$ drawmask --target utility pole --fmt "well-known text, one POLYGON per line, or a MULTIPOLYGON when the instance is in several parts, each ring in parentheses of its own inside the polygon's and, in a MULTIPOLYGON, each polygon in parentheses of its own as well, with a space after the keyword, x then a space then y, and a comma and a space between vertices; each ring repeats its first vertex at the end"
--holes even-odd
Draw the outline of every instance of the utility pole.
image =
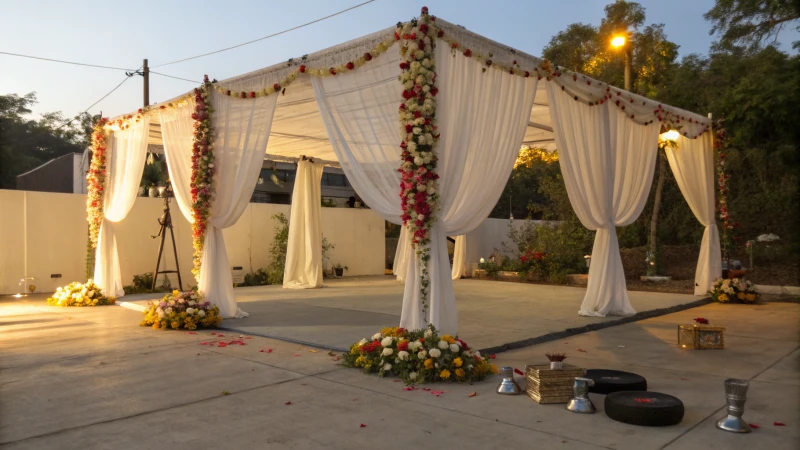
MULTIPOLYGON (((624 80, 624 89, 629 92, 632 92, 631 83, 632 57, 632 46, 629 42, 624 50, 625 54, 624 80)), ((145 75, 145 79, 147 80, 147 75, 145 75)))
MULTIPOLYGON (((144 59, 143 62, 143 106, 145 107, 149 106, 149 72, 148 59, 144 59)), ((627 72, 626 70, 626 81, 627 79, 627 72)))

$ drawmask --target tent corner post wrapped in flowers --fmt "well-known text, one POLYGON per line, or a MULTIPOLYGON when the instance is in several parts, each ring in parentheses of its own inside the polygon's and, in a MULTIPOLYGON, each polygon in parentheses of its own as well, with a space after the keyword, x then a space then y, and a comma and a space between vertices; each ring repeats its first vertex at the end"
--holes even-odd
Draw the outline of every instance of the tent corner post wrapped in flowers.
POLYGON ((191 116, 194 121, 194 130, 192 151, 191 198, 193 220, 192 224, 193 238, 193 267, 192 272, 198 282, 200 277, 200 268, 212 197, 214 193, 214 186, 215 160, 213 150, 214 145, 213 128, 211 117, 214 110, 210 103, 210 91, 211 83, 205 74, 203 84, 194 90, 195 102, 195 110, 191 116))
POLYGON ((108 151, 107 146, 108 132, 105 127, 109 122, 107 118, 100 118, 94 127, 91 139, 92 156, 89 169, 87 175, 87 221, 89 225, 89 246, 94 250, 97 246, 98 238, 103 218, 104 197, 107 174, 107 163, 108 151))
POLYGON ((400 80, 403 85, 403 102, 398 110, 402 137, 401 148, 402 165, 399 170, 402 176, 400 197, 403 213, 401 217, 412 236, 412 245, 420 262, 420 291, 422 314, 427 315, 430 280, 427 266, 430 259, 430 227, 434 223, 438 205, 438 176, 436 169, 438 158, 435 151, 439 136, 435 115, 436 103, 434 98, 437 94, 434 55, 435 30, 429 25, 433 19, 428 15, 428 8, 423 6, 420 18, 398 26, 395 36, 397 40, 403 40, 400 50, 402 62, 400 80))

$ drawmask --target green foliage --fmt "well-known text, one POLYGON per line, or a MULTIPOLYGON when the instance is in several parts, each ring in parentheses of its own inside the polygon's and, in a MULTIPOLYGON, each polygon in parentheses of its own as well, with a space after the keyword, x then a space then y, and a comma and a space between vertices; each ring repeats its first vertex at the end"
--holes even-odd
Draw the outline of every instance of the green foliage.
POLYGON ((155 292, 171 292, 172 290, 171 284, 168 277, 164 276, 163 280, 161 285, 157 286, 155 291, 150 291, 153 283, 153 273, 149 272, 141 274, 135 274, 133 277, 133 281, 131 285, 124 286, 123 289, 126 295, 155 292))
POLYGON ((584 256, 591 251, 594 235, 576 220, 569 219, 558 222, 544 223, 525 222, 521 227, 509 226, 509 238, 513 245, 507 245, 503 248, 515 256, 506 265, 510 268, 501 270, 513 270, 522 272, 526 278, 532 278, 559 283, 565 283, 569 273, 586 273, 584 256))
MULTIPOLYGON (((719 39, 716 44, 717 48, 730 48, 736 46, 743 46, 751 48, 758 48, 766 41, 770 44, 776 43, 779 32, 786 27, 793 27, 800 32, 799 18, 800 20, 800 3, 795 0, 717 0, 715 6, 704 15, 705 19, 713 23, 710 34, 717 34, 719 39)), ((800 41, 796 41, 793 46, 798 47, 800 41)))
POLYGON ((95 117, 86 114, 79 116, 75 120, 69 121, 59 112, 45 113, 37 120, 28 118, 37 100, 35 92, 21 97, 16 94, 0 95, 0 188, 13 190, 16 186, 16 176, 26 172, 52 159, 71 153, 83 152, 91 138, 91 127, 95 117))
POLYGON ((168 178, 168 171, 165 158, 153 155, 153 164, 145 164, 140 185, 142 187, 148 188, 156 186, 166 186, 168 178))
POLYGON ((266 285, 270 284, 269 279, 269 272, 263 268, 260 268, 255 271, 256 272, 245 274, 244 281, 240 286, 257 286, 266 285))
POLYGON ((329 198, 322 197, 321 200, 321 206, 324 207, 336 207, 338 206, 335 201, 329 198))

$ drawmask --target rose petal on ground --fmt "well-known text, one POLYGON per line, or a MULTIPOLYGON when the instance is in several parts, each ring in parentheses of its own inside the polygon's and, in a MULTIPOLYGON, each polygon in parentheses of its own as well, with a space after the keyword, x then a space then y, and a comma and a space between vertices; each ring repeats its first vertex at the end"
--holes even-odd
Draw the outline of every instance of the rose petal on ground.
POLYGON ((751 424, 753 423, 749 424, 750 427, 754 429, 756 429, 760 428, 760 426, 756 424, 751 424))
POLYGON ((469 394, 468 395, 469 398, 474 397, 477 395, 477 392, 473 392, 469 394))
POLYGON ((194 334, 198 334, 195 332, 191 331, 187 333, 191 335, 194 334))
POLYGON ((774 426, 786 426, 785 423, 780 422, 776 421, 774 422, 774 426))
POLYGON ((362 423, 360 424, 360 428, 362 428, 366 427, 366 425, 362 423))
POLYGON ((408 386, 403 388, 404 391, 411 391, 416 390, 416 388, 412 386, 408 386))
POLYGON ((423 391, 431 391, 431 389, 429 388, 422 388, 423 391))
POLYGON ((514 373, 518 374, 519 375, 523 376, 526 374, 520 370, 516 368, 514 368, 514 373))
POLYGON ((203 345, 207 345, 207 342, 202 342, 199 344, 203 345))
POLYGON ((298 353, 294 354, 295 357, 300 356, 300 355, 301 354, 298 353))
POLYGON ((579 348, 576 348, 576 351, 580 352, 587 353, 587 351, 583 349, 579 348))
POLYGON ((286 405, 290 405, 293 403, 290 401, 288 401, 284 404, 286 405))

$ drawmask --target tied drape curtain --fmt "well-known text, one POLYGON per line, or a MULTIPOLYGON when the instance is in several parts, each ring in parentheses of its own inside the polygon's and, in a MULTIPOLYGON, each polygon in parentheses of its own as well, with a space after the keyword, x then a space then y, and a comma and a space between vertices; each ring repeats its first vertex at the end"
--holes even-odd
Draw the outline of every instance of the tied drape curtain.
POLYGON ((460 235, 455 238, 454 252, 451 276, 452 280, 457 280, 466 275, 466 235, 460 235))
POLYGON ((94 281, 108 296, 123 297, 124 293, 114 223, 124 219, 134 204, 140 183, 146 157, 150 118, 146 116, 125 130, 114 131, 110 137, 110 152, 107 162, 107 176, 103 200, 104 216, 99 232, 96 254, 94 281))
POLYGON ((676 143, 678 148, 666 148, 667 159, 680 189, 695 216, 701 224, 705 226, 696 270, 694 295, 705 295, 710 289, 714 280, 721 277, 721 253, 719 233, 715 218, 715 203, 714 170, 712 133, 708 131, 696 139, 689 139, 680 135, 676 143))
POLYGON ((404 225, 401 229, 400 235, 396 249, 393 265, 393 273, 399 282, 404 282, 406 277, 408 266, 408 259, 411 255, 411 239, 409 230, 404 225))
POLYGON ((324 167, 302 159, 298 164, 292 198, 291 211, 289 219, 289 231, 283 287, 293 289, 305 289, 322 287, 323 283, 322 262, 322 236, 320 219, 321 215, 321 179, 324 167))
POLYGON ((278 95, 246 99, 237 99, 211 90, 211 101, 214 111, 212 117, 215 139, 214 144, 215 168, 216 172, 214 180, 215 193, 213 197, 202 256, 198 290, 206 296, 207 300, 219 307, 223 318, 240 318, 249 315, 237 307, 233 290, 232 275, 222 230, 235 224, 248 205, 259 176, 267 146, 278 95))
POLYGON ((441 135, 437 146, 440 199, 436 222, 431 227, 430 259, 427 265, 431 281, 427 315, 422 314, 422 300, 419 295, 421 266, 412 249, 408 262, 401 326, 410 329, 424 328, 430 323, 446 333, 457 333, 458 320, 448 255, 446 235, 463 235, 478 227, 493 209, 508 179, 519 151, 533 104, 537 83, 536 77, 524 78, 496 70, 486 70, 483 64, 458 52, 453 55, 447 45, 438 45, 434 51, 439 91, 436 114, 441 135))
MULTIPOLYGON (((395 273, 406 280, 400 326, 410 329, 425 328, 430 323, 445 333, 456 334, 458 322, 445 236, 465 234, 479 225, 488 215, 499 197, 511 171, 522 141, 536 91, 537 78, 525 78, 494 70, 483 71, 484 65, 459 53, 452 55, 448 47, 439 45, 435 52, 439 89, 437 114, 441 136, 437 147, 440 197, 439 221, 431 227, 431 248, 428 269, 431 282, 427 314, 423 315, 419 281, 421 267, 404 227, 402 232, 394 267, 395 273)), ((402 100, 402 87, 398 80, 399 55, 391 49, 357 71, 312 80, 321 114, 333 148, 348 178, 362 199, 387 220, 397 224, 402 213, 399 198, 400 135, 397 109, 402 100)))
POLYGON ((191 190, 192 166, 192 149, 193 145, 194 121, 191 116, 195 108, 195 98, 191 97, 186 106, 161 110, 159 116, 162 138, 169 177, 176 201, 180 210, 189 223, 193 223, 191 190))
POLYGON ((561 91, 555 83, 548 83, 547 91, 555 139, 559 153, 560 166, 571 205, 583 225, 591 230, 597 230, 593 247, 586 294, 579 313, 586 316, 629 315, 635 314, 628 297, 615 226, 629 225, 638 217, 646 202, 652 181, 658 147, 658 125, 645 126, 636 124, 614 106, 605 105, 589 106, 578 101, 561 91))

